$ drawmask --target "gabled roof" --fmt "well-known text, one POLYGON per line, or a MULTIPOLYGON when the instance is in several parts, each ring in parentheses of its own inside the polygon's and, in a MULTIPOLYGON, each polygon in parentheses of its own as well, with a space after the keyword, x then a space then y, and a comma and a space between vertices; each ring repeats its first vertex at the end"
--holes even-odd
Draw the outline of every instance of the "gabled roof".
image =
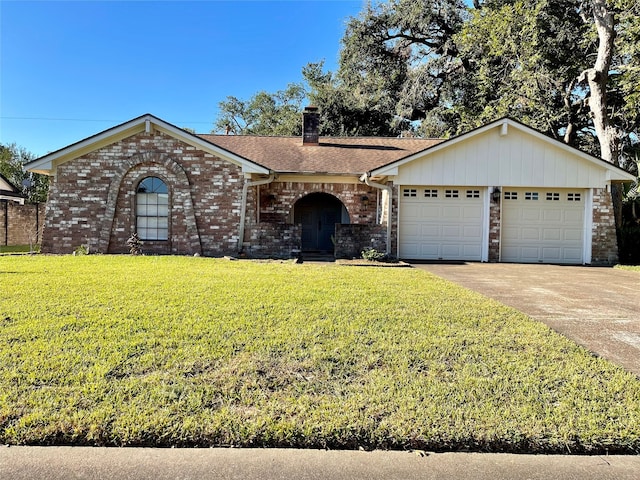
POLYGON ((18 188, 13 185, 7 178, 0 174, 0 200, 10 200, 18 202, 22 204, 24 203, 24 195, 21 194, 18 188))
POLYGON ((409 156, 443 141, 436 139, 373 137, 321 137, 318 146, 302 145, 302 137, 283 137, 228 135, 199 135, 199 137, 247 159, 265 166, 278 173, 310 173, 347 175, 359 175, 371 169, 409 156))
POLYGON ((460 135, 433 145, 425 150, 395 161, 374 168, 367 172, 367 176, 375 177, 388 176, 397 174, 398 167, 416 160, 428 157, 436 152, 449 148, 472 137, 479 135, 495 128, 501 128, 501 135, 508 135, 508 128, 514 128, 559 148, 606 170, 611 181, 635 182, 636 178, 625 170, 597 157, 593 156, 550 137, 541 132, 511 118, 505 117, 460 135))
POLYGON ((250 173, 269 174, 269 169, 209 142, 204 139, 160 119, 150 114, 146 114, 92 136, 27 163, 24 168, 37 173, 50 174, 55 172, 57 166, 91 152, 141 132, 145 131, 149 132, 156 129, 193 146, 236 164, 242 167, 243 172, 250 173))

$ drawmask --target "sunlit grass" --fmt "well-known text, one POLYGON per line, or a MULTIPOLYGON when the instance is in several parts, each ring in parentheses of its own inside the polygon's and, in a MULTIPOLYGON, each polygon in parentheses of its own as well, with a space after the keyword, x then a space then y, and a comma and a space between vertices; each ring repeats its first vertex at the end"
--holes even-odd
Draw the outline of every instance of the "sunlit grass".
POLYGON ((403 268, 370 268, 284 263, 261 263, 180 257, 83 256, 4 256, 0 261, 0 442, 12 444, 55 444, 195 446, 227 445, 350 448, 401 448, 555 452, 638 452, 640 445, 640 380, 513 310, 419 270, 403 268))
POLYGON ((640 266, 624 265, 616 265, 615 268, 626 270, 636 271, 640 272, 640 266))

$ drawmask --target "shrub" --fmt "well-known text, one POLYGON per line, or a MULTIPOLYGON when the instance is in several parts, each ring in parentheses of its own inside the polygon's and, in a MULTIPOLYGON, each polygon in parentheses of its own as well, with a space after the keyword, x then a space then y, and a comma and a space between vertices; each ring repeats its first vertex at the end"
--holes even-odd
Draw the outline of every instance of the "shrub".
POLYGON ((362 258, 371 261, 382 261, 386 259, 386 254, 378 251, 371 247, 367 247, 369 248, 366 248, 361 252, 362 258))

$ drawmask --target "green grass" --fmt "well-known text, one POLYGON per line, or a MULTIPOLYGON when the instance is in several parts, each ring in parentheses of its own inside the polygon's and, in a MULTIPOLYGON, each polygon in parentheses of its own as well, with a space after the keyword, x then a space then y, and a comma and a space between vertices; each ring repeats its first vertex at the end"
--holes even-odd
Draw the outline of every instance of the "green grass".
POLYGON ((150 445, 161 446, 280 446, 318 448, 374 448, 532 452, 640 452, 640 380, 515 311, 419 270, 282 263, 235 262, 203 258, 103 256, 4 256, 0 260, 0 443, 14 444, 150 445))
MULTIPOLYGON (((28 245, 18 245, 16 246, 0 246, 0 254, 28 253, 31 253, 31 247, 28 245)), ((32 245, 35 252, 39 252, 39 245, 32 245)))
POLYGON ((624 265, 616 265, 615 268, 621 269, 625 270, 638 271, 640 272, 640 266, 624 265))

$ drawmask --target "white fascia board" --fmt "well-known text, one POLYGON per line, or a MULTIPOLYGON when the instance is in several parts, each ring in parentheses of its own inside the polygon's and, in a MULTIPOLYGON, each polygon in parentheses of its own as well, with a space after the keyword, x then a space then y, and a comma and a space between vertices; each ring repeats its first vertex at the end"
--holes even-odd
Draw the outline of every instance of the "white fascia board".
POLYGON ((269 174, 269 169, 243 158, 203 140, 150 114, 147 114, 87 138, 62 149, 46 155, 26 164, 25 168, 30 171, 54 176, 57 166, 91 152, 141 132, 148 131, 152 127, 197 148, 229 161, 241 167, 243 172, 248 173, 269 174))
POLYGON ((575 155, 601 168, 606 169, 606 175, 612 181, 636 181, 635 177, 622 169, 611 164, 600 158, 588 154, 563 142, 551 138, 538 131, 518 122, 515 122, 510 119, 504 119, 493 123, 494 125, 506 122, 511 126, 531 135, 536 138, 553 145, 568 153, 575 155))
POLYGON ((562 142, 552 139, 538 131, 525 125, 507 118, 503 118, 476 129, 433 146, 390 164, 370 171, 371 176, 387 175, 392 176, 398 174, 398 168, 403 165, 450 147, 466 140, 472 137, 486 132, 494 128, 500 128, 500 133, 502 137, 508 135, 508 127, 512 127, 517 129, 545 142, 550 143, 566 152, 577 156, 602 168, 606 169, 608 175, 610 175, 610 181, 635 182, 637 178, 622 169, 610 164, 603 160, 583 152, 562 142))
POLYGON ((93 151, 138 133, 145 129, 145 120, 136 119, 92 136, 73 144, 51 153, 25 164, 25 169, 32 172, 50 175, 55 174, 56 167, 59 165, 93 151))

